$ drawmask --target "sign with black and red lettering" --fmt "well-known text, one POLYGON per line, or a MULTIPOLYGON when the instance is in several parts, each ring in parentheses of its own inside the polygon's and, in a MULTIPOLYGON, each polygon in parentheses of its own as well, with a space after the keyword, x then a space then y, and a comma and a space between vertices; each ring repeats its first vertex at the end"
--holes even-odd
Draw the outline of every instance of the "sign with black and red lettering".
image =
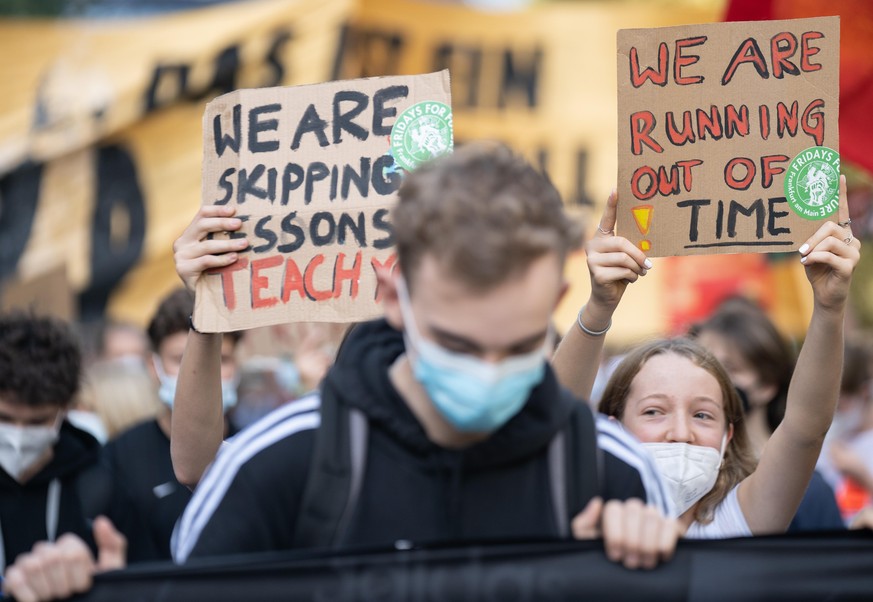
POLYGON ((751 252, 785 252, 798 249, 825 219, 837 220, 839 169, 839 16, 779 21, 719 23, 651 29, 620 30, 617 37, 619 231, 650 256, 751 252))
POLYGON ((374 317, 380 313, 376 269, 392 268, 396 260, 390 212, 404 173, 415 169, 420 163, 453 150, 453 129, 448 70, 432 74, 339 81, 306 86, 233 91, 210 102, 204 114, 203 204, 234 205, 244 228, 228 235, 248 238, 250 244, 233 265, 206 274, 198 281, 194 322, 204 332, 222 332, 286 322, 312 321, 349 322, 374 317))

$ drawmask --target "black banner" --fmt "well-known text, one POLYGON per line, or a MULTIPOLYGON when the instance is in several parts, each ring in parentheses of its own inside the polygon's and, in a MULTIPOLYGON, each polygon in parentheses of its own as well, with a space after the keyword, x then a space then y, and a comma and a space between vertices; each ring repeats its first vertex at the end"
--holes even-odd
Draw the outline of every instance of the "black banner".
POLYGON ((599 600, 716 601, 761 600, 820 601, 873 600, 873 531, 709 541, 680 541, 675 558, 652 571, 630 571, 606 559, 600 542, 528 542, 414 549, 352 551, 334 554, 289 553, 202 560, 180 567, 164 564, 142 565, 98 577, 93 591, 76 599, 88 602, 179 601, 289 600, 318 602, 387 601, 522 601, 599 600))

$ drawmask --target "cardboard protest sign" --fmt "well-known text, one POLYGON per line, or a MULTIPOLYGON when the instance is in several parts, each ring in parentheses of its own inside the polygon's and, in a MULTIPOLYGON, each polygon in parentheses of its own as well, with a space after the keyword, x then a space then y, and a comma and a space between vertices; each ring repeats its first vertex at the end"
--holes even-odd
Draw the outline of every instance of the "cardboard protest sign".
POLYGON ((202 204, 234 204, 244 228, 231 236, 245 235, 251 243, 235 264, 208 274, 198 280, 194 322, 202 331, 219 332, 287 322, 308 321, 351 322, 379 315, 376 268, 394 265, 393 232, 389 214, 405 171, 413 170, 423 161, 450 152, 454 146, 448 70, 432 74, 339 81, 299 87, 240 90, 221 96, 209 103, 204 114, 202 204))
POLYGON ((839 166, 839 17, 779 21, 722 23, 651 29, 620 30, 618 36, 619 225, 622 233, 651 256, 749 252, 795 251, 826 219, 837 220, 839 166))

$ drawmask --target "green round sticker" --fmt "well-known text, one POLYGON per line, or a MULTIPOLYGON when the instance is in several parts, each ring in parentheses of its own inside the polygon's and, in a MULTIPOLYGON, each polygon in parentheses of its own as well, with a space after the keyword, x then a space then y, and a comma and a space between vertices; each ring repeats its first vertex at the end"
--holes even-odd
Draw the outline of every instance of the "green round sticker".
POLYGON ((391 152, 397 164, 407 171, 412 171, 420 164, 431 159, 453 151, 453 131, 451 106, 435 101, 424 101, 412 105, 399 115, 391 131, 391 152))
POLYGON ((792 210, 805 219, 816 220, 825 218, 835 213, 839 206, 839 190, 840 158, 839 153, 830 148, 817 146, 809 148, 801 152, 790 162, 784 182, 784 190, 786 198, 792 210))

